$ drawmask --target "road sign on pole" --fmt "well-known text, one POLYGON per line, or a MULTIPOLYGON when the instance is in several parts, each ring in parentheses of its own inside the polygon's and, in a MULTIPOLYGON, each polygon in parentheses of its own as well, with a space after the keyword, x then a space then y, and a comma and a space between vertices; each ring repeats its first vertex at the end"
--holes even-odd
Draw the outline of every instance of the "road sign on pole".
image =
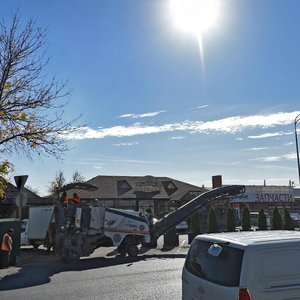
POLYGON ((14 181, 15 179, 16 186, 19 192, 18 193, 15 200, 16 205, 19 207, 19 213, 18 213, 20 221, 22 218, 22 207, 24 207, 27 203, 28 200, 26 195, 22 190, 28 178, 28 175, 21 175, 19 176, 14 176, 14 181))
POLYGON ((15 203, 19 209, 18 210, 18 216, 21 221, 22 218, 22 207, 25 207, 27 203, 28 199, 27 196, 24 191, 20 190, 17 195, 15 201, 15 203))
POLYGON ((19 191, 17 195, 15 200, 15 204, 19 207, 22 207, 26 206, 28 200, 27 196, 23 191, 19 191))
POLYGON ((14 176, 14 178, 16 185, 17 189, 20 190, 23 188, 28 178, 28 175, 21 175, 19 176, 14 176))

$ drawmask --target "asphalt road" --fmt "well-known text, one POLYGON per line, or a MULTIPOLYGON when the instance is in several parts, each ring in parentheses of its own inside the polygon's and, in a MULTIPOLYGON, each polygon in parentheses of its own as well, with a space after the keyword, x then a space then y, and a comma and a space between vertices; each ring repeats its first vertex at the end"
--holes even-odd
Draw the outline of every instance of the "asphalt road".
POLYGON ((117 256, 113 248, 102 248, 96 251, 91 257, 82 259, 78 262, 73 264, 64 264, 57 257, 45 255, 43 250, 24 249, 21 253, 23 265, 19 272, 3 278, 0 282, 0 299, 7 299, 96 299, 173 299, 181 299, 181 272, 187 250, 186 236, 181 236, 180 246, 166 251, 159 249, 142 249, 138 257, 133 258, 117 256))

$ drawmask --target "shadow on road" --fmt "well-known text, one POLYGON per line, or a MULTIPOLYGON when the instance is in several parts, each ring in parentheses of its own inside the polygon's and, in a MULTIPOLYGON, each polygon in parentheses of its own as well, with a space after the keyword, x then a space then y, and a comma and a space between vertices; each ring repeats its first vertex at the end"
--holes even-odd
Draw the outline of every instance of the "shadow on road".
POLYGON ((134 262, 145 261, 148 259, 163 259, 186 258, 185 254, 164 253, 160 254, 147 254, 145 253, 136 257, 124 257, 119 255, 103 257, 81 258, 78 262, 69 264, 63 263, 60 258, 45 255, 42 263, 35 262, 36 256, 43 255, 38 253, 35 255, 34 253, 27 251, 27 255, 26 259, 29 260, 23 264, 22 268, 18 273, 4 277, 0 282, 0 291, 4 291, 17 289, 35 286, 45 284, 50 282, 52 276, 61 272, 72 271, 81 271, 102 268, 113 266, 126 264, 129 268, 134 262))

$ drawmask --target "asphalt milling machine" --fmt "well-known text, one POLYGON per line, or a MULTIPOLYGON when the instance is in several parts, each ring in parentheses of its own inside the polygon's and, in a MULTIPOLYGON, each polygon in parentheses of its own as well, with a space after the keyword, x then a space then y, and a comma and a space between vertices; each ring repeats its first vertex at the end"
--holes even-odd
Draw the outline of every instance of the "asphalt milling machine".
MULTIPOLYGON (((118 252, 122 255, 137 256, 138 252, 138 246, 141 245, 152 247, 156 247, 158 238, 166 233, 183 220, 191 216, 197 211, 210 202, 219 197, 226 196, 234 196, 245 192, 245 187, 242 185, 232 185, 214 189, 198 196, 176 210, 166 215, 153 224, 153 217, 143 210, 137 211, 110 208, 97 206, 97 204, 70 204, 65 208, 60 201, 56 201, 54 212, 54 217, 49 226, 48 237, 45 245, 48 249, 52 246, 55 254, 61 257, 68 262, 76 261, 81 257, 91 255, 98 247, 108 247, 112 246, 117 247, 118 252)), ((91 185, 81 184, 80 189, 92 189, 97 187, 91 185)), ((67 185, 59 191, 62 192, 75 187, 71 185, 67 185)))

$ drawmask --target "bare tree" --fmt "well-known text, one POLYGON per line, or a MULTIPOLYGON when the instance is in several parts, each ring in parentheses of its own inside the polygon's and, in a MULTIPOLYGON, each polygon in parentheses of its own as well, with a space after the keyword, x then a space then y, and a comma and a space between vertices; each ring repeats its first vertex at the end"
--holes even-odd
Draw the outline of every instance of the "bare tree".
POLYGON ((65 175, 64 174, 61 170, 56 173, 54 181, 50 182, 50 187, 49 185, 48 191, 52 194, 50 195, 55 195, 60 188, 66 183, 65 175))
MULTIPOLYGON (((55 174, 55 178, 54 180, 50 182, 48 189, 48 190, 51 194, 52 195, 56 194, 57 190, 58 190, 66 184, 67 184, 67 181, 65 177, 64 172, 60 170, 55 174)), ((85 179, 84 176, 77 170, 73 172, 72 177, 70 183, 73 183, 84 182, 85 179)))
POLYGON ((12 18, 10 25, 0 21, 0 153, 8 155, 14 153, 24 154, 31 158, 33 153, 44 156, 53 156, 59 160, 65 151, 69 150, 65 140, 62 137, 68 133, 77 129, 78 127, 74 126, 78 118, 68 121, 63 120, 65 103, 60 103, 61 98, 67 96, 69 92, 65 91, 66 83, 59 83, 54 77, 49 79, 43 71, 48 63, 48 59, 45 58, 45 43, 46 33, 44 29, 37 27, 34 21, 30 20, 23 26, 17 13, 12 18))
POLYGON ((84 176, 77 170, 72 174, 72 183, 84 182, 85 180, 84 176))

